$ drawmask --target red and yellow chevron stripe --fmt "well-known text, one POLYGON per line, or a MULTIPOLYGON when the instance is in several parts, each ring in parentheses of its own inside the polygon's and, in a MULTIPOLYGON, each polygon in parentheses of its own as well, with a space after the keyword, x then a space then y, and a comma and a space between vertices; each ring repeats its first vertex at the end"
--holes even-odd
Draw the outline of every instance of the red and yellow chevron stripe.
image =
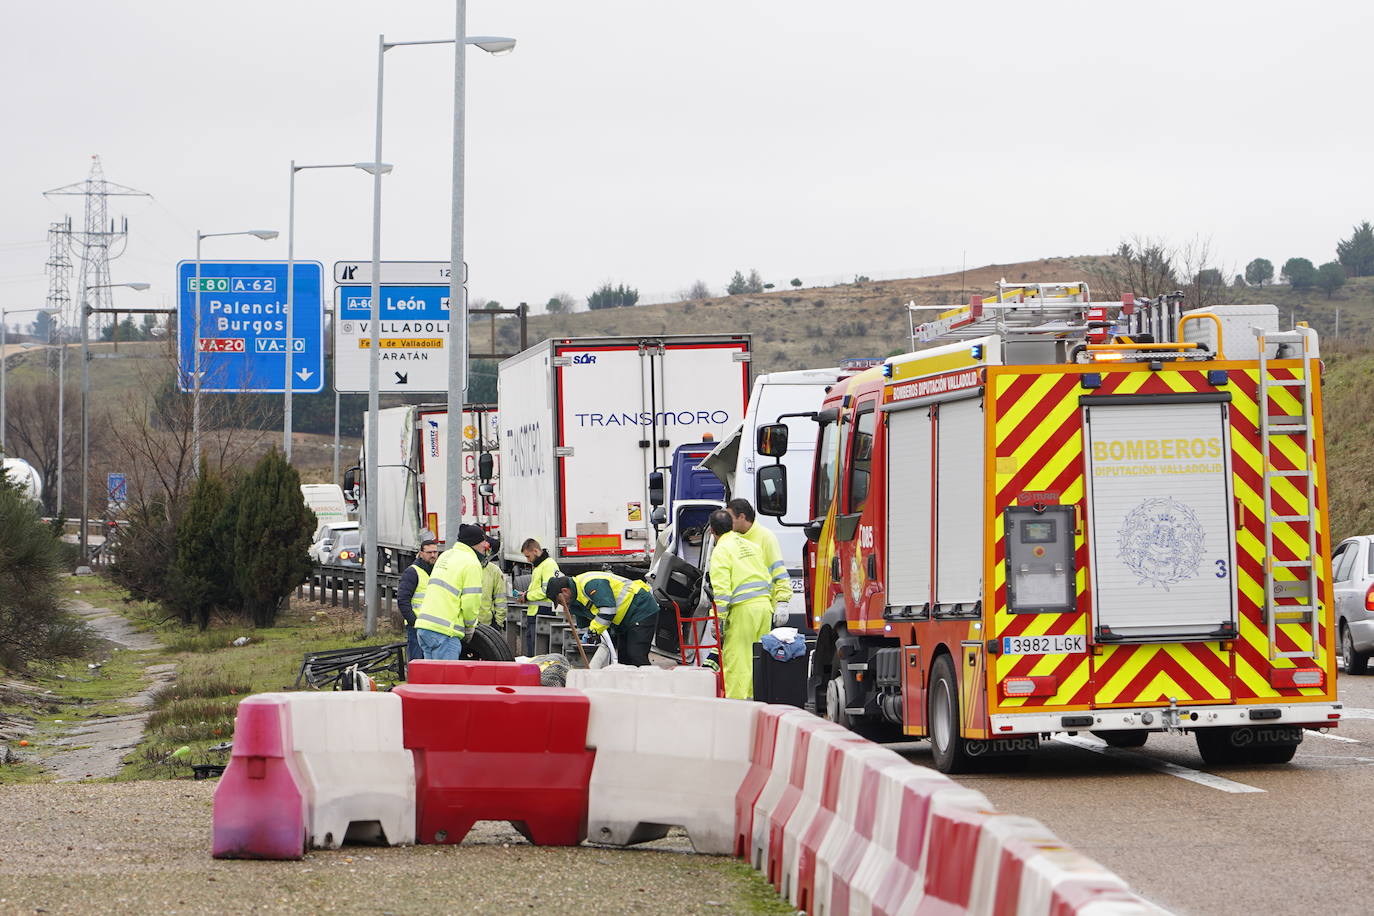
MULTIPOLYGON (((1026 491, 1057 492, 1059 505, 1076 505, 1080 520, 1086 516, 1080 377, 1085 372, 1099 373, 1102 385, 1093 394, 1161 394, 1217 391, 1207 380, 1207 370, 1228 369, 1232 462, 1235 493, 1240 506, 1237 534, 1238 640, 1106 646, 1084 655, 996 655, 987 673, 990 712, 1155 705, 1173 700, 1191 705, 1299 697, 1318 698, 1334 694, 1334 643, 1325 618, 1316 648, 1301 618, 1306 609, 1290 599, 1293 612, 1281 612, 1278 634, 1279 649, 1313 651, 1319 665, 1328 671, 1326 688, 1276 688, 1270 685, 1269 669, 1312 664, 1306 660, 1271 659, 1263 613, 1263 506, 1258 424, 1258 370, 1254 363, 1213 363, 1175 364, 1153 372, 1146 364, 1071 366, 1046 368, 990 367, 986 418, 989 441, 986 535, 991 546, 984 570, 992 611, 989 637, 1090 634, 1091 605, 1087 540, 1081 524, 1076 534, 1077 609, 1065 614, 1011 614, 1006 607, 1004 510, 1026 491), (1009 677, 1054 675, 1059 688, 1052 697, 1002 698, 998 685, 1009 677)), ((1305 522, 1274 522, 1274 560, 1303 560, 1308 552, 1305 522)), ((1299 477, 1274 482, 1272 515, 1307 515, 1306 496, 1299 477)), ((1272 437, 1269 460, 1276 469, 1305 469, 1305 444, 1300 436, 1272 437)), ((1292 394, 1297 389, 1271 388, 1269 415, 1302 416, 1302 406, 1292 394)), ((1318 492, 1319 556, 1329 558, 1324 495, 1318 492)), ((1272 378, 1289 379, 1301 375, 1300 361, 1271 362, 1272 378)), ((1329 562, 1320 567, 1319 595, 1324 607, 1331 607, 1329 562)), ((1294 581, 1299 571, 1280 566, 1275 578, 1294 581)), ((1317 487, 1324 486, 1323 455, 1318 447, 1317 487)), ((1320 424, 1319 402, 1313 406, 1320 424)))

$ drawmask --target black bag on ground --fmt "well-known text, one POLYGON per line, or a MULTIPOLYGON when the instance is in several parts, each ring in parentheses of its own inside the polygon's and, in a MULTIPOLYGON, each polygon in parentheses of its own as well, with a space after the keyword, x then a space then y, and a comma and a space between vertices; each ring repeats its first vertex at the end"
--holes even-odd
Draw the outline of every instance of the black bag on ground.
POLYGON ((753 693, 756 701, 789 705, 804 708, 807 699, 809 653, 786 661, 779 661, 762 648, 761 644, 755 643, 753 647, 753 693))

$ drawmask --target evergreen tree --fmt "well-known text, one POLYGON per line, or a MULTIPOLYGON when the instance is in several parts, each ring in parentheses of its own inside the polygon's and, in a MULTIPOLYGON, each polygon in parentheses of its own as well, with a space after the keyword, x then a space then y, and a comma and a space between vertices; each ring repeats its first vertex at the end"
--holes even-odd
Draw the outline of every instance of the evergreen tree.
MULTIPOLYGON (((255 626, 273 626, 280 604, 310 572, 311 565, 307 552, 312 534, 317 526, 316 518, 301 496, 299 475, 274 446, 244 479, 237 489, 237 499, 228 503, 235 511, 232 558, 235 581, 246 613, 255 626)), ((376 562, 376 557, 366 557, 364 562, 376 562)))
POLYGON ((1272 281, 1274 273, 1273 263, 1264 258, 1257 258, 1248 263, 1245 270, 1245 280, 1250 284, 1256 286, 1262 286, 1272 281))
POLYGON ((1351 237, 1337 242, 1337 252, 1339 265, 1343 267, 1347 276, 1358 277, 1374 275, 1374 225, 1366 221, 1354 228, 1351 237))
POLYGON ((225 537, 231 533, 222 520, 231 495, 230 489, 219 475, 211 472, 202 457, 199 476, 176 528, 176 558, 174 572, 174 605, 185 624, 196 623, 202 631, 207 627, 215 606, 233 606, 238 603, 231 559, 232 540, 225 537))
POLYGON ((748 282, 742 272, 736 271, 727 286, 727 294, 732 296, 748 292, 748 282))
POLYGON ((1317 270, 1315 278, 1315 285, 1324 291, 1330 300, 1333 296, 1334 292, 1346 283, 1346 270, 1340 263, 1333 261, 1322 265, 1317 270))
POLYGON ((1303 258, 1291 258, 1282 265, 1281 280, 1289 283, 1295 291, 1310 288, 1316 283, 1316 269, 1310 260, 1303 258))

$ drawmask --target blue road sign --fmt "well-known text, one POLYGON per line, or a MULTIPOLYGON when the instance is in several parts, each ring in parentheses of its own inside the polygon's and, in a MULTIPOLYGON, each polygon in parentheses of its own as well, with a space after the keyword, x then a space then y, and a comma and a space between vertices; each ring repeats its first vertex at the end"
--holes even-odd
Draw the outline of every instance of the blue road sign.
MULTIPOLYGON (((380 317, 381 321, 437 320, 446 322, 449 318, 449 285, 387 285, 380 285, 381 302, 380 317)), ((339 320, 370 320, 371 286, 339 286, 339 320)))
POLYGON ((125 504, 127 500, 127 475, 120 473, 108 473, 107 478, 107 485, 108 501, 117 504, 125 504))
MULTIPOLYGON (((250 393, 280 393, 285 390, 287 278, 286 261, 242 262, 200 262, 201 334, 195 342, 196 261, 183 261, 178 264, 179 383, 182 391, 194 389, 195 346, 200 348, 201 392, 250 393)), ((294 392, 315 393, 322 390, 324 370, 322 268, 318 261, 295 261, 294 271, 292 363, 294 392)))

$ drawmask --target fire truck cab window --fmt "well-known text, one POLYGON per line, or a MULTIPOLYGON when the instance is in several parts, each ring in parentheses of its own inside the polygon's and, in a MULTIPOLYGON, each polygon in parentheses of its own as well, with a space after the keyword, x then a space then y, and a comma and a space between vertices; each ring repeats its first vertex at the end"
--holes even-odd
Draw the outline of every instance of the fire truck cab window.
POLYGON ((862 512, 868 496, 870 481, 870 472, 875 425, 877 415, 871 402, 860 408, 851 444, 852 449, 846 508, 848 515, 862 512))
POLYGON ((836 466, 838 462, 838 453, 836 445, 838 422, 832 422, 821 426, 813 497, 816 516, 825 516, 834 494, 836 479, 836 466))

